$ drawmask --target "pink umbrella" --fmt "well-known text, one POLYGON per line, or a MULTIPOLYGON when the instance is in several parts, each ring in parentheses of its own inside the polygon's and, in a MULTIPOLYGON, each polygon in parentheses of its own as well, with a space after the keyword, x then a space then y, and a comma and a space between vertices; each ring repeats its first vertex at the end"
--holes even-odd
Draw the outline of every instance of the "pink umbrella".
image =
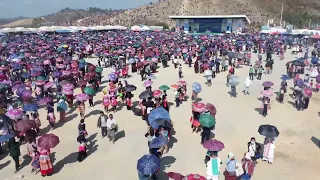
POLYGON ((186 81, 182 80, 179 80, 178 83, 179 84, 184 86, 187 85, 186 81))
POLYGON ((45 84, 44 87, 46 88, 50 88, 55 84, 53 82, 49 82, 45 84))
POLYGON ((59 57, 57 58, 56 59, 57 62, 62 62, 64 60, 60 57, 59 57))
POLYGON ((273 92, 269 90, 264 90, 260 92, 262 96, 269 97, 273 96, 273 92))
POLYGON ((312 90, 309 88, 304 88, 303 91, 302 91, 304 96, 308 98, 310 98, 312 95, 312 90))
POLYGON ((19 119, 22 115, 22 110, 18 109, 12 109, 8 111, 7 111, 6 115, 12 119, 19 119))
POLYGON ((206 110, 209 111, 212 116, 215 116, 217 112, 215 106, 213 104, 207 103, 205 107, 206 110))
POLYGON ((196 112, 200 112, 201 113, 206 111, 206 107, 205 109, 206 105, 206 104, 198 102, 196 104, 195 102, 192 106, 192 110, 196 112))
POLYGON ((183 178, 185 178, 185 180, 206 180, 206 178, 198 174, 191 174, 187 175, 183 178))
POLYGON ((182 51, 182 53, 187 53, 188 51, 185 47, 182 51))
POLYGON ((22 93, 22 97, 24 101, 25 101, 29 100, 32 96, 32 91, 30 90, 26 90, 22 93))
POLYGON ((81 102, 83 102, 87 100, 88 99, 88 95, 84 93, 80 93, 82 94, 78 94, 76 97, 77 100, 81 102))
POLYGON ((147 81, 145 81, 144 84, 145 87, 148 87, 152 86, 153 82, 154 81, 149 80, 147 81))
POLYGON ((225 148, 224 144, 222 142, 215 139, 211 139, 207 141, 206 140, 203 144, 203 147, 209 150, 210 151, 220 151, 225 148))
POLYGON ((62 64, 57 64, 56 67, 60 69, 64 68, 65 66, 62 64))
POLYGON ((69 83, 64 85, 61 87, 64 89, 74 89, 74 85, 69 83))
POLYGON ((63 88, 62 91, 63 94, 68 95, 72 95, 73 93, 73 89, 71 89, 63 88))
POLYGON ((40 86, 45 84, 45 81, 43 80, 38 80, 34 83, 38 86, 40 86))
POLYGON ((48 65, 52 62, 50 60, 46 60, 42 63, 45 65, 48 65))
POLYGON ((153 92, 153 96, 156 98, 158 98, 162 95, 162 91, 158 90, 154 90, 153 92))
POLYGON ((156 58, 152 58, 152 62, 153 62, 157 63, 158 61, 158 59, 156 58))
POLYGON ((62 70, 61 73, 62 71, 62 75, 67 76, 71 74, 72 72, 68 70, 62 70))
POLYGON ((182 180, 184 177, 182 174, 173 172, 168 172, 167 175, 168 177, 174 180, 182 180))

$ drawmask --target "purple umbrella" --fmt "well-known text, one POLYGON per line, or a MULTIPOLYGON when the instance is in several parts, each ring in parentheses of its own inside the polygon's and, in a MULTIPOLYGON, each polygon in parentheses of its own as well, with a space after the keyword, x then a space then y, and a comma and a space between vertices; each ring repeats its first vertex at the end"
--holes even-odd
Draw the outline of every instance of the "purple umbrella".
POLYGON ((262 85, 265 87, 271 87, 275 84, 270 81, 265 81, 262 85))
POLYGON ((224 144, 220 141, 213 139, 211 139, 203 143, 203 147, 209 150, 210 151, 222 151, 220 150, 224 149, 224 144))
POLYGON ((22 85, 23 86, 19 86, 17 89, 16 93, 18 96, 22 96, 24 91, 26 90, 26 86, 22 85))
POLYGON ((54 73, 53 71, 53 76, 56 77, 60 77, 62 74, 62 72, 60 71, 55 71, 54 73))
POLYGON ((22 115, 22 110, 18 109, 12 109, 10 110, 5 114, 12 119, 17 119, 21 117, 22 115))
POLYGON ((25 101, 29 100, 32 96, 32 91, 30 90, 25 90, 22 94, 22 99, 25 101))
POLYGON ((320 75, 316 76, 316 82, 319 83, 320 83, 320 75))
POLYGON ((37 102, 39 104, 37 105, 42 105, 46 104, 53 101, 52 100, 52 99, 48 97, 45 97, 41 99, 37 102))
POLYGON ((296 85, 301 88, 304 86, 304 82, 300 77, 298 80, 297 78, 296 85))

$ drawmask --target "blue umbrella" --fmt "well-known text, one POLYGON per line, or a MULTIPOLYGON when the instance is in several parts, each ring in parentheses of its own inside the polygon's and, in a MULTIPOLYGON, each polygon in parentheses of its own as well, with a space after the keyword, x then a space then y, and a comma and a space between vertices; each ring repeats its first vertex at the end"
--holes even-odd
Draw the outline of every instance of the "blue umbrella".
POLYGON ((128 61, 129 64, 132 64, 136 62, 137 61, 133 58, 130 58, 128 61))
POLYGON ((202 88, 200 83, 196 82, 194 84, 193 82, 192 88, 193 92, 197 93, 197 94, 201 92, 202 88))
POLYGON ((60 77, 62 74, 62 72, 60 71, 54 71, 53 74, 54 77, 60 77))
POLYGON ((85 67, 85 64, 81 63, 79 63, 78 68, 80 69, 85 67))
POLYGON ((26 86, 22 85, 23 86, 19 86, 16 92, 16 93, 18 96, 22 96, 23 92, 26 90, 26 86))
POLYGON ((318 64, 319 62, 319 58, 315 58, 315 57, 311 59, 311 63, 314 64, 318 64))
POLYGON ((60 111, 67 111, 68 107, 65 101, 60 101, 57 105, 57 109, 58 113, 60 111))
POLYGON ((301 79, 297 79, 296 84, 298 87, 302 88, 304 85, 304 81, 301 79))
POLYGON ((153 129, 158 129, 160 125, 164 123, 165 121, 170 122, 171 120, 169 113, 169 112, 162 107, 159 107, 151 111, 148 117, 148 121, 150 125, 153 129))
POLYGON ((25 79, 26 79, 30 78, 30 74, 26 73, 25 73, 20 76, 25 79))
POLYGON ((149 148, 159 148, 167 144, 168 142, 168 140, 166 138, 162 137, 157 137, 153 139, 152 140, 149 145, 149 148))
POLYGON ((37 111, 39 109, 38 105, 34 104, 24 104, 22 109, 24 110, 22 111, 37 111))
POLYGON ((116 80, 118 76, 114 73, 111 73, 108 75, 109 79, 109 80, 114 81, 116 80))
POLYGON ((137 168, 138 172, 139 172, 144 175, 150 175, 156 172, 160 167, 160 160, 157 156, 150 154, 149 154, 141 157, 137 162, 137 168))
POLYGON ((12 134, 8 134, 0 136, 0 143, 6 142, 7 141, 11 138, 14 137, 12 134))

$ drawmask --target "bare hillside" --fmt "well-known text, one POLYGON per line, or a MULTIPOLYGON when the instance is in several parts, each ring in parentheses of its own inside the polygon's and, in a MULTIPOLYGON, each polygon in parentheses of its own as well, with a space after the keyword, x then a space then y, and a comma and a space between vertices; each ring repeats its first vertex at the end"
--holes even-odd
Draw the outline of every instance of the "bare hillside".
POLYGON ((174 22, 167 17, 170 15, 231 15, 244 14, 248 16, 251 22, 264 23, 270 18, 272 18, 276 21, 280 19, 281 5, 284 1, 284 13, 297 11, 306 10, 312 14, 320 14, 320 0, 281 0, 283 1, 275 0, 162 0, 156 3, 152 3, 133 9, 127 10, 120 14, 106 20, 102 24, 117 24, 126 25, 126 26, 140 23, 144 24, 151 21, 164 22, 170 25, 174 25, 174 22))

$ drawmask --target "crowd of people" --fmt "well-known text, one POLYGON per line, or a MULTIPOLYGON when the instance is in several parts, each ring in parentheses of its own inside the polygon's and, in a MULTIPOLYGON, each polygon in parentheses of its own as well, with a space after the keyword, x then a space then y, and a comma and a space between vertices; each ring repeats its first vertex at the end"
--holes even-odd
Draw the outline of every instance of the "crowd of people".
MULTIPOLYGON (((169 151, 168 143, 170 142, 174 125, 170 117, 170 104, 167 98, 167 90, 174 89, 175 104, 177 108, 183 103, 188 103, 186 97, 191 93, 192 116, 190 120, 192 132, 201 132, 201 143, 208 151, 205 158, 207 180, 217 180, 222 172, 222 162, 217 153, 225 147, 223 143, 211 137, 215 132, 216 115, 217 111, 215 105, 202 103, 198 97, 202 90, 202 85, 198 82, 193 83, 189 94, 187 90, 187 80, 183 78, 185 64, 193 69, 195 73, 203 73, 210 87, 212 79, 226 71, 226 85, 231 87, 230 96, 237 97, 236 87, 241 83, 236 72, 242 70, 238 67, 245 65, 249 66, 249 72, 244 84, 244 94, 249 96, 249 89, 253 82, 262 79, 262 73, 266 76, 272 73, 274 62, 280 60, 288 45, 294 43, 300 44, 308 48, 307 39, 299 39, 288 36, 275 36, 250 34, 217 36, 209 35, 189 35, 176 32, 142 32, 138 35, 131 31, 109 31, 107 32, 84 32, 74 33, 71 37, 67 34, 28 34, 8 35, 0 38, 1 70, 0 78, 1 126, 1 150, 8 148, 15 163, 15 173, 20 169, 20 145, 26 142, 29 155, 32 159, 32 172, 40 172, 42 176, 53 175, 53 166, 49 156, 53 148, 59 144, 59 137, 51 133, 43 134, 41 127, 41 119, 47 118, 52 130, 56 127, 57 120, 55 112, 55 107, 59 115, 59 122, 63 123, 66 119, 67 112, 74 108, 78 109, 80 118, 76 140, 79 144, 77 161, 82 162, 87 156, 87 136, 91 132, 87 132, 85 121, 89 113, 86 112, 86 100, 91 108, 95 106, 94 97, 101 90, 100 85, 105 83, 107 87, 103 91, 102 106, 96 126, 101 129, 102 138, 107 136, 111 142, 116 143, 116 134, 119 129, 117 122, 113 116, 120 104, 126 106, 128 111, 132 111, 133 104, 132 99, 137 89, 135 85, 129 83, 128 77, 138 72, 146 90, 138 93, 140 114, 148 127, 148 131, 145 135, 148 143, 149 154, 144 155, 137 163, 139 179, 157 179, 157 173, 160 167, 161 157, 169 151), (178 81, 171 85, 162 85, 158 87, 153 87, 157 65, 161 63, 163 68, 171 68, 177 71, 178 81), (108 75, 108 82, 102 82, 104 68, 111 68, 112 72, 108 75), (45 116, 37 111, 44 105, 47 112, 45 116), (259 60, 251 63, 251 57, 256 53, 259 60), (90 62, 91 57, 97 58, 97 64, 90 62), (73 94, 77 88, 81 90, 80 94, 73 94), (167 67, 170 60, 174 67, 167 67), (266 58, 262 59, 264 53, 266 58)), ((314 52, 310 58, 307 50, 305 56, 297 60, 288 62, 287 71, 288 75, 283 78, 279 92, 278 100, 282 103, 284 94, 288 91, 286 80, 293 79, 295 85, 293 95, 296 101, 296 106, 298 110, 306 109, 313 92, 319 91, 320 76, 318 67, 319 57, 314 52), (299 77, 305 74, 304 80, 299 77)), ((274 142, 279 133, 276 127, 268 125, 261 125, 258 130, 261 135, 265 136, 264 148, 252 138, 248 145, 248 151, 244 156, 241 163, 237 162, 233 153, 229 153, 224 174, 227 180, 233 180, 238 178, 251 179, 257 161, 261 159, 273 164, 275 146, 274 142)), ((262 115, 267 116, 271 98, 273 94, 271 87, 275 84, 266 80, 262 85, 262 115)), ((315 43, 314 49, 320 49, 320 43, 315 43)), ((168 173, 169 178, 175 173, 168 173)), ((190 177, 195 174, 180 177, 190 177)))

